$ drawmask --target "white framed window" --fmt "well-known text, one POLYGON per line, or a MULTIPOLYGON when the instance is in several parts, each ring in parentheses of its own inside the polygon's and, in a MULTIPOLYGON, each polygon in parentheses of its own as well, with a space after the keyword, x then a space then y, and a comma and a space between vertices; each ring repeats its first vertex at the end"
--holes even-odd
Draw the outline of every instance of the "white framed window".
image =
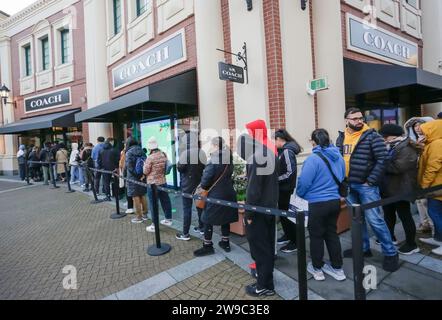
POLYGON ((21 78, 31 77, 34 73, 34 56, 33 52, 34 48, 33 43, 33 39, 32 35, 30 35, 18 42, 19 50, 20 77, 21 78))
POLYGON ((406 3, 412 7, 416 9, 420 9, 420 7, 419 0, 405 0, 406 3))
POLYGON ((33 29, 33 38, 35 39, 36 71, 37 76, 41 72, 49 71, 52 67, 52 51, 51 28, 50 23, 46 20, 42 20, 35 25, 33 29))
POLYGON ((55 67, 59 66, 72 63, 74 59, 73 54, 74 42, 73 44, 72 27, 71 20, 65 17, 64 18, 54 23, 53 26, 54 39, 55 67))

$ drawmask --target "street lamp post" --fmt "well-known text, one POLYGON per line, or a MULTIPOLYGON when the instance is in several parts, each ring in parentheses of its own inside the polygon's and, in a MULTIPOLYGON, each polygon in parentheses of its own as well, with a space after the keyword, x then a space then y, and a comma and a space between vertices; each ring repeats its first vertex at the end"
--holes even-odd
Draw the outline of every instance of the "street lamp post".
POLYGON ((4 118, 2 106, 5 105, 6 105, 10 90, 3 84, 3 85, 0 89, 0 97, 3 103, 0 106, 1 120, 1 124, 3 127, 4 122, 4 118))

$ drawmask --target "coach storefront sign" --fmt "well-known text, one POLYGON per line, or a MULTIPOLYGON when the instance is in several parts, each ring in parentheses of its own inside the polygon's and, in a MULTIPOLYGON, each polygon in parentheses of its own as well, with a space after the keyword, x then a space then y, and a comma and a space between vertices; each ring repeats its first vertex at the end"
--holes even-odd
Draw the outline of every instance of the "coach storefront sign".
POLYGON ((24 99, 25 112, 27 113, 65 106, 71 104, 71 91, 69 87, 64 89, 55 91, 47 93, 43 95, 35 96, 28 98, 24 99))
POLYGON ((347 13, 347 44, 349 50, 367 55, 386 61, 407 66, 418 66, 418 45, 386 30, 372 25, 365 21, 347 13))
POLYGON ((178 64, 188 59, 186 55, 185 34, 183 29, 158 43, 141 53, 120 65, 112 70, 113 86, 114 90, 121 88, 130 84, 178 64))
POLYGON ((220 80, 225 80, 239 83, 243 84, 244 82, 244 69, 241 67, 221 62, 220 61, 218 65, 219 67, 219 76, 220 80))

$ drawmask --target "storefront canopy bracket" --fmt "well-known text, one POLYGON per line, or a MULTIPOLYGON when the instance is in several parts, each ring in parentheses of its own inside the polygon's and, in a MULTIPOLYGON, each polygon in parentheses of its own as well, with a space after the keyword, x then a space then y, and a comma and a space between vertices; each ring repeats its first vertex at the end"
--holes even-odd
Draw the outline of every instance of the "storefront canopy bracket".
POLYGON ((217 48, 216 50, 232 55, 237 57, 238 61, 242 61, 244 64, 244 69, 246 72, 246 84, 248 84, 248 72, 247 53, 247 49, 246 42, 244 42, 244 44, 242 48, 243 50, 242 52, 234 53, 220 49, 217 48))

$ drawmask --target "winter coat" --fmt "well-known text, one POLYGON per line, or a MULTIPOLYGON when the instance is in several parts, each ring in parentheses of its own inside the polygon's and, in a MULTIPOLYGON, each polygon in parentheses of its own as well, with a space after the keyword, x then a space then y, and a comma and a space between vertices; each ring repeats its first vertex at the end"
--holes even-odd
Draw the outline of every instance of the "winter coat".
MULTIPOLYGON (((373 129, 370 129, 363 133, 353 151, 350 160, 350 167, 348 180, 350 183, 363 184, 368 183, 375 186, 379 185, 381 181, 385 166, 385 159, 387 155, 387 151, 385 143, 381 136, 373 129)), ((343 155, 344 142, 345 136, 344 132, 339 132, 339 136, 335 145, 339 148, 341 155, 343 155)))
POLYGON ((407 135, 413 142, 417 142, 418 138, 417 133, 413 130, 413 126, 418 122, 423 123, 429 122, 435 120, 431 117, 414 117, 412 118, 408 119, 404 126, 404 129, 407 135))
POLYGON ((256 120, 245 125, 248 131, 250 136, 254 139, 258 141, 269 149, 276 154, 277 154, 277 149, 273 142, 268 138, 268 130, 264 120, 256 120))
POLYGON ((396 144, 389 150, 387 159, 385 165, 385 171, 380 188, 381 194, 383 198, 394 196, 396 195, 409 193, 415 190, 417 186, 417 182, 418 154, 416 149, 409 138, 406 139, 396 144))
POLYGON ((166 184, 165 171, 166 164, 167 160, 167 155, 163 152, 161 150, 157 149, 148 156, 146 160, 143 168, 143 172, 146 177, 147 184, 163 185, 166 184))
POLYGON ((98 157, 100 153, 104 146, 104 143, 99 143, 93 147, 92 152, 92 158, 96 164, 97 160, 98 162, 98 157))
MULTIPOLYGON (((54 160, 53 154, 50 148, 45 148, 41 150, 40 155, 40 161, 45 162, 53 162, 54 160)), ((49 167, 49 164, 47 163, 43 164, 42 165, 42 166, 47 167, 49 167)))
POLYGON ((313 154, 308 157, 305 161, 298 182, 296 193, 299 197, 303 198, 310 203, 324 202, 333 200, 340 199, 338 186, 324 160, 316 154, 322 154, 328 161, 332 169, 334 174, 339 181, 343 181, 345 177, 345 163, 343 158, 339 152, 339 149, 334 146, 330 146, 325 148, 318 146, 313 149, 313 154))
POLYGON ((177 169, 180 174, 180 185, 182 189, 182 192, 192 194, 195 190, 198 185, 201 181, 203 171, 207 161, 205 152, 196 146, 191 146, 190 139, 185 138, 186 144, 184 149, 180 153, 179 160, 177 165, 177 169))
MULTIPOLYGON (((418 180, 421 187, 425 189, 426 188, 442 185, 442 120, 436 120, 431 122, 426 123, 421 126, 421 129, 426 136, 425 147, 419 161, 418 180)), ((442 194, 441 196, 435 197, 435 199, 442 201, 442 194)), ((437 194, 441 194, 442 191, 438 191, 437 194)))
POLYGON ((90 147, 85 147, 82 152, 81 155, 81 159, 84 165, 85 164, 87 166, 91 168, 94 168, 94 163, 92 157, 92 148, 90 147))
MULTIPOLYGON (((232 178, 233 170, 231 151, 227 149, 213 153, 203 172, 201 180, 201 186, 204 190, 208 190, 213 186, 208 195, 208 197, 221 200, 236 202, 236 193, 233 187, 233 182, 232 178), (226 170, 224 174, 214 187, 213 185, 223 173, 226 170), (227 159, 227 163, 218 159, 227 159)), ((222 225, 232 223, 238 221, 238 209, 218 205, 207 202, 201 218, 204 224, 215 225, 222 225)))
POLYGON ((65 167, 63 163, 68 163, 68 153, 66 149, 62 148, 63 149, 59 149, 56 154, 57 168, 57 173, 64 173, 66 172, 65 167))
MULTIPOLYGON (((253 139, 250 135, 245 134, 240 136, 237 146, 240 157, 246 161, 247 179, 248 181, 246 193, 246 204, 257 206, 272 208, 277 208, 278 206, 279 193, 278 172, 279 172, 278 163, 276 156, 271 149, 268 148, 258 141, 253 139)), ((256 214, 260 215, 262 213, 257 213, 246 211, 244 216, 248 219, 253 219, 254 215, 256 214)))
POLYGON ((38 152, 34 151, 32 151, 30 152, 28 160, 33 162, 29 163, 29 167, 32 168, 38 168, 42 166, 38 163, 34 163, 35 160, 36 161, 40 161, 40 158, 38 152))
POLYGON ((17 158, 19 166, 20 165, 24 165, 26 162, 26 149, 24 145, 20 145, 19 150, 17 153, 17 158))
POLYGON ((112 145, 110 143, 106 142, 100 152, 98 158, 97 162, 98 164, 98 168, 104 170, 113 171, 118 168, 119 162, 119 154, 118 150, 114 149, 112 145))
MULTIPOLYGON (((144 155, 142 149, 138 144, 134 146, 130 147, 126 153, 125 176, 129 179, 137 181, 140 181, 140 176, 136 174, 135 169, 137 158, 144 155)), ((143 186, 127 181, 127 194, 129 197, 140 196, 144 196, 147 192, 147 187, 143 186)))
POLYGON ((296 186, 297 172, 297 164, 296 155, 300 153, 300 148, 293 142, 288 142, 280 149, 278 151, 279 171, 279 175, 278 179, 279 183, 279 192, 293 193, 296 186))
POLYGON ((78 144, 76 143, 72 143, 72 150, 70 155, 69 164, 73 166, 77 166, 79 165, 78 160, 79 153, 78 148, 78 144))

